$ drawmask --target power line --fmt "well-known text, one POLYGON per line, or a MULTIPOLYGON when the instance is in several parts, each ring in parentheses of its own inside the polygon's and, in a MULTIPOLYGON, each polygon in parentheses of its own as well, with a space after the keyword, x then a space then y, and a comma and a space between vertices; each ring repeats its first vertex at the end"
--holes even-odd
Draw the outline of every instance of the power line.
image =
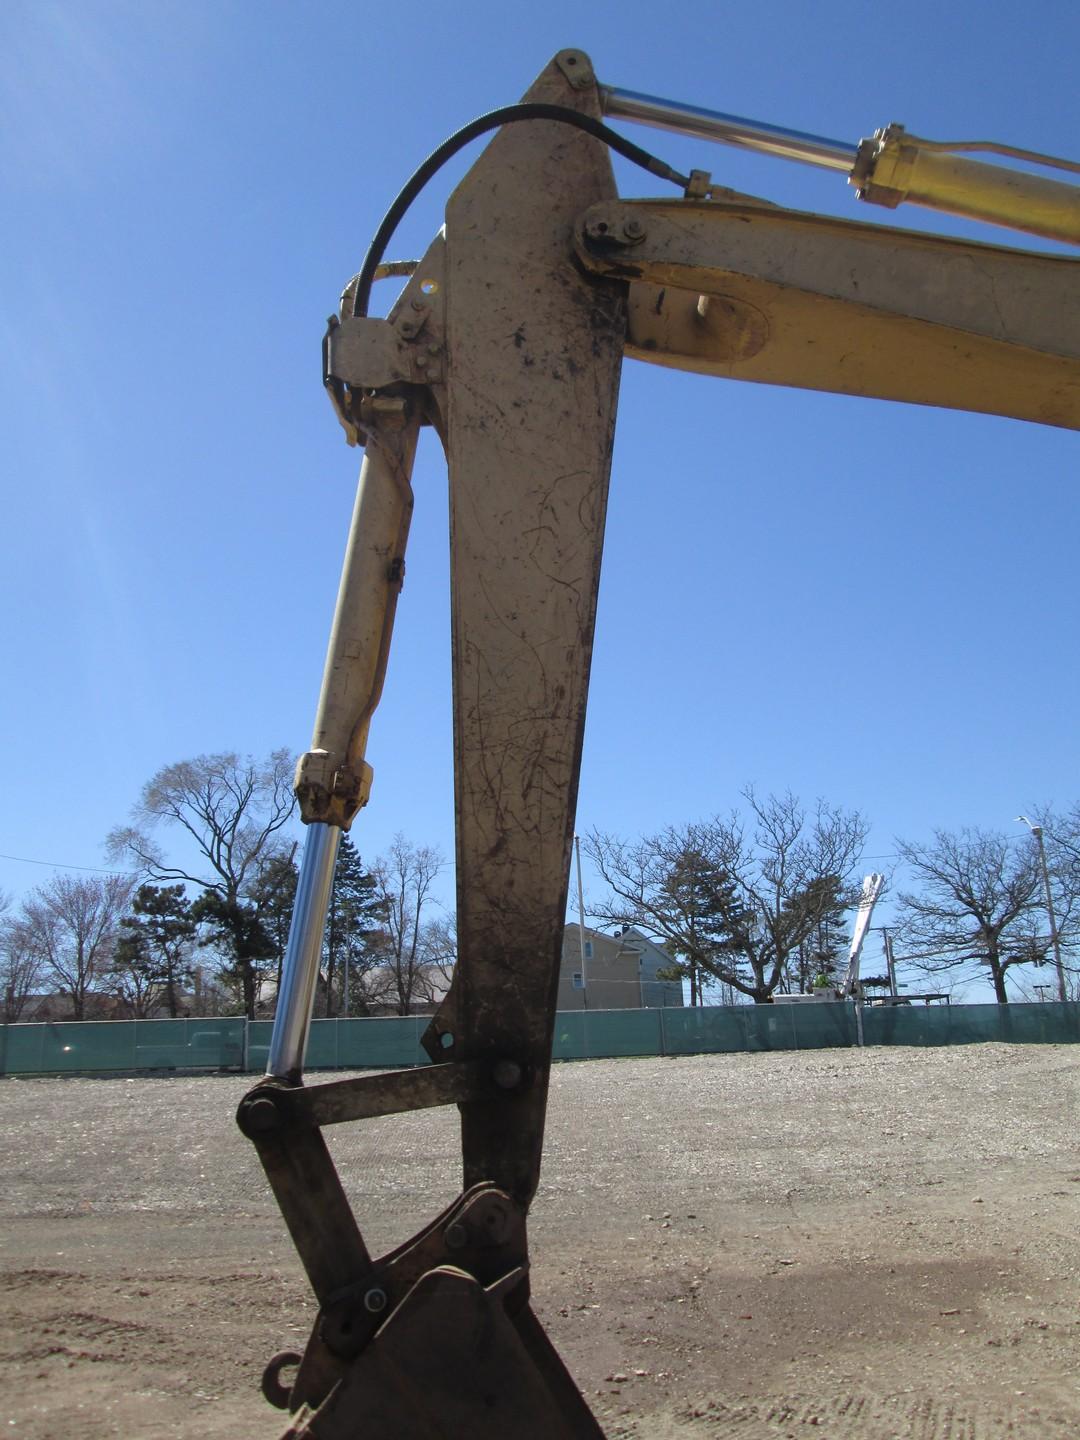
POLYGON ((31 864, 54 869, 80 871, 118 876, 119 875, 136 875, 140 871, 119 871, 96 867, 67 864, 34 858, 8 854, 0 852, 0 859, 21 863, 31 864))
MULTIPOLYGON (((896 860, 904 858, 897 852, 876 854, 865 854, 861 856, 861 860, 896 860)), ((1021 835, 1014 836, 1007 834, 1002 834, 1002 838, 1007 845, 1013 846, 1026 844, 1028 837, 1021 835)))

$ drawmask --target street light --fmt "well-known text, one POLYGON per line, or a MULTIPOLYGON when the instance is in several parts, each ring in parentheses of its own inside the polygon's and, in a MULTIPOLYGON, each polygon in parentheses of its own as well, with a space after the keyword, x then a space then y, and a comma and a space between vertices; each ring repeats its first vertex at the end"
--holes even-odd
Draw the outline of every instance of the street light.
POLYGON ((1031 822, 1024 814, 1016 817, 1017 822, 1026 824, 1036 840, 1038 845, 1046 906, 1049 920, 1051 941, 1053 949, 1057 974, 1059 1000, 1064 1003, 1067 999, 1063 964, 1053 902, 1043 836, 1042 826, 1031 822))

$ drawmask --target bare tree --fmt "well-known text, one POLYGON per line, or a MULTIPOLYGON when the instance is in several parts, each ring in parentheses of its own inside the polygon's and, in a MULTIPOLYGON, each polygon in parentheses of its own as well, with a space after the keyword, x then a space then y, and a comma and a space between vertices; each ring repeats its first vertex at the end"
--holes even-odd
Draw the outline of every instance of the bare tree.
POLYGON ((24 924, 6 915, 10 905, 10 897, 0 891, 0 986, 3 1004, 2 1017, 4 1024, 17 1023, 40 977, 43 962, 30 943, 28 932, 24 924))
POLYGON ((85 1019, 87 999, 109 974, 119 921, 129 905, 135 882, 132 877, 121 875, 85 878, 59 873, 51 881, 35 890, 24 903, 16 924, 48 980, 71 1000, 74 1020, 85 1019))
POLYGON ((407 1015, 415 1000, 426 999, 425 989, 430 964, 425 921, 432 904, 432 886, 446 862, 437 848, 413 846, 398 833, 386 854, 377 859, 372 869, 380 890, 386 934, 385 961, 390 970, 392 994, 398 1015, 407 1015))
POLYGON ((1041 901, 1041 880, 1036 843, 1026 840, 1018 845, 1002 834, 966 828, 958 833, 936 830, 931 844, 923 845, 897 840, 898 851, 919 885, 919 890, 900 892, 898 923, 906 947, 905 959, 929 974, 974 966, 986 966, 999 1004, 1009 1002, 1004 979, 1010 968, 1045 961, 1049 939, 1040 940, 1037 916, 1041 901))
POLYGON ((662 943, 672 958, 671 975, 689 980, 691 1005, 700 1004, 707 979, 725 980, 731 944, 745 921, 731 876, 715 854, 714 835, 710 824, 691 823, 680 828, 672 827, 630 843, 595 830, 584 838, 583 847, 608 887, 609 895, 599 903, 589 902, 592 916, 619 927, 630 925, 662 943))
POLYGON ((437 918, 424 923, 421 936, 421 948, 423 959, 417 989, 418 997, 426 1003, 438 1003, 449 989, 457 956, 456 920, 453 916, 437 918))
POLYGON ((698 989, 703 978, 711 978, 765 1004, 784 981, 789 959, 808 943, 840 906, 853 904, 855 871, 869 827, 860 815, 820 801, 808 812, 792 794, 760 798, 750 786, 743 793, 747 812, 665 831, 632 845, 594 830, 584 847, 611 893, 601 904, 590 903, 590 913, 607 922, 633 925, 664 945, 698 989))
POLYGON ((1062 867, 1070 864, 1080 870, 1080 803, 1060 814, 1047 807, 1033 807, 1032 812, 1043 829, 1048 851, 1062 867))
POLYGON ((133 812, 134 825, 113 830, 108 840, 110 854, 135 860, 145 875, 156 881, 184 881, 202 888, 204 915, 215 941, 225 946, 229 965, 241 992, 246 1015, 253 1019, 261 975, 274 958, 261 952, 268 947, 266 933, 245 898, 267 863, 287 849, 281 833, 296 807, 292 791, 293 758, 282 748, 260 762, 231 752, 201 756, 162 768, 146 785, 133 812), (163 824, 185 837, 195 856, 190 865, 170 862, 151 832, 163 824))
POLYGON ((3 996, 3 1023, 17 1023, 41 978, 44 961, 31 943, 27 927, 13 920, 5 924, 0 936, 0 984, 3 996))

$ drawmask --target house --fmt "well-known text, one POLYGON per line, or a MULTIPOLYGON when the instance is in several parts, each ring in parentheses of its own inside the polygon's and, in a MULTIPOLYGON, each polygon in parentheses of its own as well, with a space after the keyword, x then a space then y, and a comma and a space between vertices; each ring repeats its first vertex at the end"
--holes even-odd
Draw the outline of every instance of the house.
MULTIPOLYGON (((396 1017, 401 1014, 397 969, 391 964, 375 964, 352 970, 349 977, 349 1004, 346 1010, 342 995, 345 973, 344 965, 340 966, 334 981, 333 1016, 354 1018, 396 1017)), ((450 965, 425 963, 415 966, 406 1013, 413 1015, 430 1015, 435 1013, 449 989, 452 970, 450 965)), ((277 979, 268 976, 260 984, 257 996, 257 1015, 261 1018, 273 1018, 276 1009, 277 979)), ((319 967, 312 1018, 324 1018, 327 1013, 327 977, 325 968, 319 967)))
POLYGON ((680 1007, 684 1004, 681 981, 658 979, 658 972, 672 967, 671 957, 642 933, 628 925, 614 936, 584 927, 584 958, 582 954, 582 932, 578 924, 567 924, 564 931, 557 1004, 558 1010, 680 1007))

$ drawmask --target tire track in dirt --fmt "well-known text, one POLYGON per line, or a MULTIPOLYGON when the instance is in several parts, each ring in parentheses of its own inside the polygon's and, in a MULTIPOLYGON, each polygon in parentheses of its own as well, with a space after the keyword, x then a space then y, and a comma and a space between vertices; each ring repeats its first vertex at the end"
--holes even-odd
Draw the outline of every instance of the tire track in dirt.
POLYGON ((1075 1434, 1070 1417, 1037 1408, 1022 1409, 922 1397, 846 1393, 839 1396, 793 1396, 734 1401, 714 1400, 641 1419, 607 1423, 608 1440, 720 1440, 731 1435, 739 1440, 806 1440, 818 1434, 831 1440, 1001 1440, 1007 1436, 1062 1440, 1075 1434))

